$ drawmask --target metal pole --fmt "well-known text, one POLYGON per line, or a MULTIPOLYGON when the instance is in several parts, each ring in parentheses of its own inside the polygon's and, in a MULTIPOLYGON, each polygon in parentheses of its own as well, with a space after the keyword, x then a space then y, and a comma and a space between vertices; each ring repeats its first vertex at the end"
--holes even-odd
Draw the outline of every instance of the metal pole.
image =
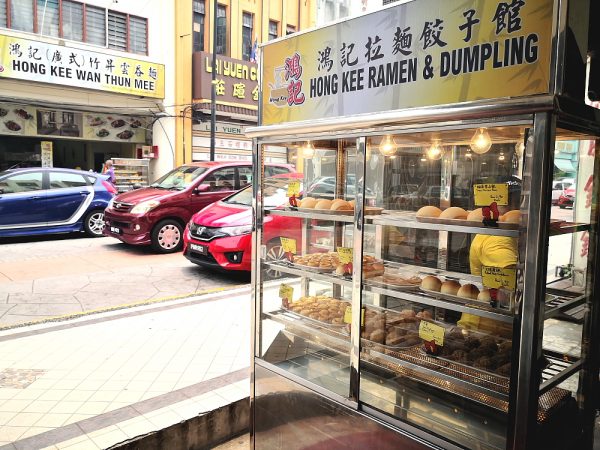
POLYGON ((213 30, 212 55, 211 92, 211 117, 210 140, 210 150, 209 161, 215 161, 215 145, 216 123, 216 87, 217 57, 216 59, 217 51, 217 16, 218 0, 214 0, 213 5, 213 30))

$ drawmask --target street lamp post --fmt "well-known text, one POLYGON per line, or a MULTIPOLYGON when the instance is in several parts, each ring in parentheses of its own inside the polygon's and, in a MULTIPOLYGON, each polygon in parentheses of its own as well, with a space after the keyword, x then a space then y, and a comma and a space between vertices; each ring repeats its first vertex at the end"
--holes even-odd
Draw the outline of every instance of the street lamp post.
POLYGON ((217 52, 217 16, 218 0, 214 0, 213 5, 213 35, 212 62, 211 85, 211 117, 210 140, 210 152, 209 161, 215 161, 215 146, 216 142, 215 138, 216 132, 216 82, 217 60, 216 56, 217 52))

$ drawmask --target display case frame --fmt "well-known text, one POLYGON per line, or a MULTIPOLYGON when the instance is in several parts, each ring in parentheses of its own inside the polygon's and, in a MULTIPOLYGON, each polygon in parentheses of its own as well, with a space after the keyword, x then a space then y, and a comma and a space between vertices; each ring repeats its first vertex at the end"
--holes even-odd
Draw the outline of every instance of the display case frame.
MULTIPOLYGON (((510 389, 503 398, 508 404, 506 449, 537 448, 539 399, 563 381, 577 373, 580 378, 577 399, 580 424, 573 441, 590 449, 593 438, 594 414, 597 407, 599 354, 592 347, 599 337, 600 313, 597 301, 600 296, 600 269, 595 258, 600 250, 598 242, 600 173, 596 170, 594 176, 594 194, 589 227, 558 231, 568 233, 584 230, 589 232, 587 295, 568 296, 556 304, 546 305, 546 263, 548 256, 550 206, 555 135, 559 129, 600 137, 600 111, 565 95, 571 92, 566 80, 573 76, 565 64, 567 57, 567 28, 571 18, 567 11, 579 2, 555 3, 554 42, 550 89, 551 94, 463 103, 315 120, 308 122, 289 122, 248 129, 255 142, 254 162, 255 226, 252 283, 253 289, 251 402, 253 414, 251 424, 253 448, 264 448, 256 445, 257 430, 264 426, 256 402, 264 393, 255 372, 266 370, 313 391, 331 403, 350 410, 365 420, 371 420, 392 428, 403 438, 410 436, 417 448, 460 448, 455 444, 360 402, 361 334, 361 315, 353 313, 350 337, 350 380, 348 396, 340 396, 285 371, 262 359, 261 336, 262 301, 265 283, 261 278, 261 253, 264 212, 261 198, 263 146, 281 144, 292 140, 357 139, 356 202, 353 233, 354 260, 352 281, 345 284, 352 289, 352 311, 361 311, 363 290, 371 290, 365 286, 362 271, 364 225, 370 221, 384 223, 390 218, 367 219, 365 213, 366 142, 369 137, 386 134, 464 129, 487 125, 531 123, 531 140, 525 147, 524 160, 528 160, 524 174, 523 215, 518 230, 501 232, 508 237, 518 235, 522 265, 513 328, 513 347, 519 350, 513 358, 510 389), (544 321, 580 303, 586 307, 580 360, 561 362, 559 354, 545 354, 558 369, 545 371, 541 364, 544 321)), ((444 306, 463 312, 471 312, 468 306, 449 305, 441 299, 420 299, 419 303, 444 306)), ((452 225, 434 227, 443 231, 462 231, 452 225)), ((390 294, 390 289, 372 289, 375 294, 390 294)), ((594 167, 600 167, 600 153, 596 150, 594 167)), ((411 299, 411 293, 401 293, 405 299, 411 299)), ((472 233, 490 232, 483 228, 472 233)), ((491 311, 487 316, 499 319, 491 311)), ((321 218, 312 213, 310 218, 321 218)))

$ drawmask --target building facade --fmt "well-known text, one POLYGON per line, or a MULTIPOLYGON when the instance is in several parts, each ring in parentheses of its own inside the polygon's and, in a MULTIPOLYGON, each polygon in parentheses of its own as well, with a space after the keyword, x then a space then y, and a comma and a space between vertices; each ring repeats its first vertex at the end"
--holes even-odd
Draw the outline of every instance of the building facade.
POLYGON ((172 1, 154 0, 139 1, 133 0, 0 0, 0 170, 19 165, 49 165, 99 171, 107 158, 149 158, 149 180, 160 176, 175 164, 175 147, 172 141, 176 122, 169 117, 175 115, 174 39, 175 14, 172 1))
MULTIPOLYGON (((215 138, 215 160, 251 160, 252 151, 251 140, 244 136, 244 127, 257 124, 258 100, 258 61, 260 57, 260 44, 316 25, 316 2, 311 0, 255 1, 219 1, 216 12, 217 24, 213 26, 214 2, 210 0, 176 0, 177 20, 176 30, 177 50, 177 68, 190 67, 190 71, 178 70, 177 102, 179 106, 176 138, 177 160, 179 164, 192 161, 208 160, 211 146, 211 118, 212 62, 213 39, 216 39, 216 50, 215 103, 217 119, 215 138)), ((272 147, 267 156, 272 162, 288 162, 287 149, 272 147)))

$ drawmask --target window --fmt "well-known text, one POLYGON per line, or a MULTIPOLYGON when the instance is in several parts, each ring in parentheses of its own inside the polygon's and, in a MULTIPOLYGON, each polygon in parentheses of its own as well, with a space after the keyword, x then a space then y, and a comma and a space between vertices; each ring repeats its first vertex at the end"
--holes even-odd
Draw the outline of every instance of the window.
POLYGON ((18 30, 29 32, 34 32, 34 7, 33 0, 11 0, 10 10, 11 28, 18 30))
POLYGON ((86 36, 85 41, 92 44, 104 46, 106 45, 106 9, 85 5, 85 24, 86 36))
POLYGON ((253 23, 253 15, 250 13, 245 13, 244 11, 242 19, 242 59, 248 61, 249 61, 252 53, 252 45, 253 23))
POLYGON ((108 11, 108 47, 119 50, 126 51, 128 47, 127 42, 127 15, 125 14, 112 11, 108 11))
POLYGON ((216 40, 217 54, 225 55, 227 51, 227 26, 226 7, 222 5, 218 5, 217 12, 217 21, 216 40))
POLYGON ((238 167, 239 185, 239 189, 243 188, 247 186, 252 183, 253 175, 253 171, 251 167, 238 167))
POLYGON ((204 41, 205 19, 205 4, 203 0, 194 0, 193 5, 193 51, 197 52, 200 51, 204 51, 204 41))
POLYGON ((27 173, 19 174, 0 180, 0 191, 4 194, 16 193, 40 190, 42 189, 42 172, 29 172, 27 173))
POLYGON ((133 16, 129 16, 129 51, 133 53, 143 54, 147 54, 147 19, 133 16))
POLYGON ((7 17, 7 9, 6 2, 2 1, 0 1, 0 27, 6 27, 8 26, 7 17))
POLYGON ((268 40, 270 41, 276 39, 278 36, 278 22, 273 21, 269 21, 269 25, 268 40))
POLYGON ((296 32, 296 30, 295 26, 291 25, 287 25, 286 30, 286 35, 290 35, 296 32))
POLYGON ((59 0, 37 0, 37 32, 43 35, 58 37, 59 35, 59 0))
POLYGON ((266 166, 265 169, 265 177, 270 177, 276 175, 280 175, 289 173, 289 169, 283 167, 273 166, 266 166))
POLYGON ((62 34, 65 39, 79 41, 83 41, 83 4, 69 0, 62 0, 62 34))
POLYGON ((210 191, 227 191, 234 190, 235 184, 235 167, 228 167, 226 168, 220 169, 210 174, 203 180, 202 184, 210 184, 211 188, 210 191))
POLYGON ((50 172, 49 175, 49 180, 50 188, 53 189, 69 188, 78 187, 84 187, 88 185, 87 181, 82 175, 70 173, 50 172))

